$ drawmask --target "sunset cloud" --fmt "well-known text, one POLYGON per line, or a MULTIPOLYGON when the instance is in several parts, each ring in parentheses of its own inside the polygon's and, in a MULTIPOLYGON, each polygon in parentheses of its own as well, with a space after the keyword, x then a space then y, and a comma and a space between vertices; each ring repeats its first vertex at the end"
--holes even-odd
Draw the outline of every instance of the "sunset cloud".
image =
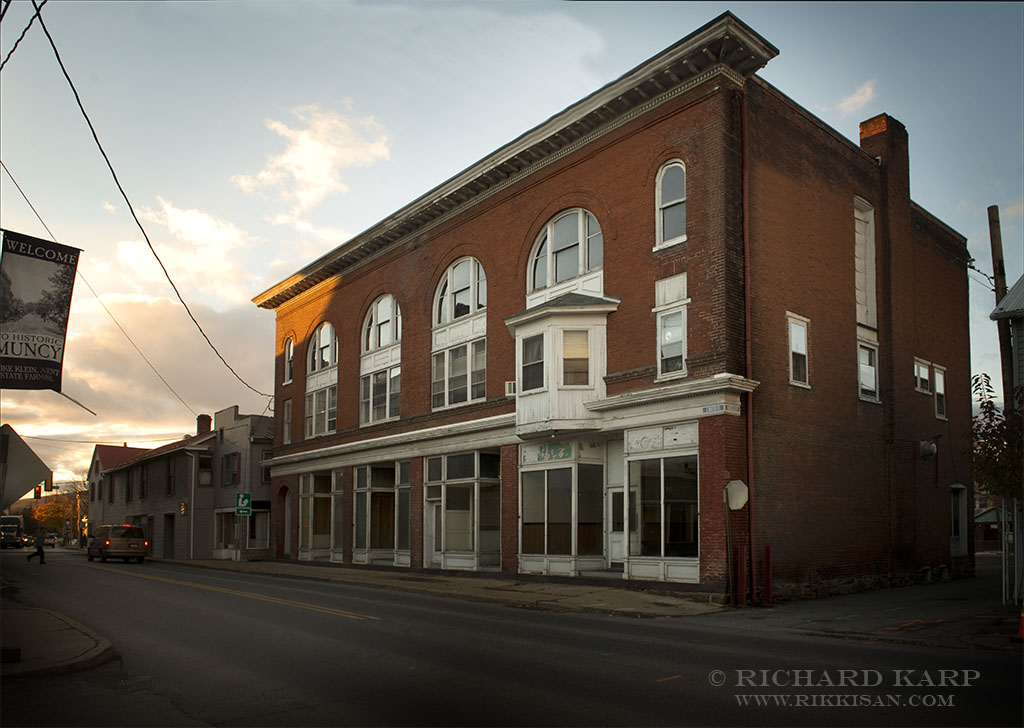
POLYGON ((320 109, 315 105, 293 108, 292 113, 299 123, 293 127, 280 120, 268 120, 265 125, 285 140, 287 146, 282 153, 271 157, 259 173, 235 175, 232 180, 242 191, 251 192, 263 189, 275 191, 288 206, 293 215, 308 212, 332 193, 345 193, 348 189, 341 176, 341 171, 346 168, 369 165, 381 159, 390 159, 388 139, 382 127, 372 116, 354 117, 320 109))

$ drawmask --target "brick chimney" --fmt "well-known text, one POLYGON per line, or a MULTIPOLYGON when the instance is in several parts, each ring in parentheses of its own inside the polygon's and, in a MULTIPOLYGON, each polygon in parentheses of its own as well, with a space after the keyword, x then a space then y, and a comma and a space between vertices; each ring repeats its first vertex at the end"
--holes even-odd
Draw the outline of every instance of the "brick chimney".
POLYGON ((210 433, 212 429, 212 419, 210 415, 204 414, 197 415, 197 435, 201 435, 210 433))

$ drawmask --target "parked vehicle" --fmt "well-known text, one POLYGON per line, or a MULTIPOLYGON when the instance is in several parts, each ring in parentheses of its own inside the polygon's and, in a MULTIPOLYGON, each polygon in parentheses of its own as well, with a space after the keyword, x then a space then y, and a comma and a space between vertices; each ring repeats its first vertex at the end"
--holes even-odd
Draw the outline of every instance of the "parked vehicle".
POLYGON ((44 536, 44 545, 52 548, 56 547, 57 543, 58 537, 56 533, 51 533, 44 536))
POLYGON ((141 527, 125 524, 123 525, 104 525, 97 527, 88 541, 87 550, 87 559, 92 562, 97 555, 103 563, 111 557, 116 558, 122 558, 127 562, 134 559, 140 563, 144 561, 149 544, 141 527))
POLYGON ((24 536, 24 517, 21 515, 4 515, 0 517, 0 548, 21 548, 25 545, 24 536))

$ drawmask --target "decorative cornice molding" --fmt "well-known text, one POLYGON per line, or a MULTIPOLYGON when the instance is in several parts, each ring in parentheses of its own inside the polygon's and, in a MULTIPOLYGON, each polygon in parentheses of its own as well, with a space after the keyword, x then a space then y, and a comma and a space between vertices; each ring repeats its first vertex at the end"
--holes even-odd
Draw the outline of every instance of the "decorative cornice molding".
POLYGON ((357 269, 417 235, 422 235, 461 212, 484 201, 659 106, 718 76, 740 86, 779 51, 732 14, 727 12, 628 73, 542 123, 372 227, 251 300, 261 308, 275 309, 298 295, 323 284, 343 272, 357 269))
POLYGON ((700 396, 715 392, 726 391, 737 393, 753 392, 760 383, 737 375, 725 373, 707 378, 683 382, 667 386, 658 386, 636 392, 632 392, 586 403, 588 409, 595 412, 604 412, 646 405, 652 403, 662 403, 666 401, 700 396))

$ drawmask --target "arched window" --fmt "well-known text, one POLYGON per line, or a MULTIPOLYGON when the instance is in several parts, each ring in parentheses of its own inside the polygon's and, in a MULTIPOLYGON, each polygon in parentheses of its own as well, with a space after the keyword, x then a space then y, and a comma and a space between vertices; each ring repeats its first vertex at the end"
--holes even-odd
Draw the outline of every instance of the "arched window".
POLYGON ((595 215, 583 209, 577 208, 559 214, 546 224, 538 237, 531 260, 529 278, 531 290, 538 290, 574 278, 601 267, 603 263, 603 236, 595 215))
POLYGON ((338 343, 337 335, 333 326, 330 322, 324 322, 316 330, 310 340, 309 353, 309 372, 315 372, 337 365, 338 343))
POLYGON ((401 313, 397 303, 392 295, 387 294, 378 298, 371 306, 366 318, 364 327, 363 346, 364 353, 387 347, 401 340, 401 313))
POLYGON ((363 332, 363 352, 360 382, 360 423, 366 424, 400 417, 401 367, 401 352, 400 343, 402 331, 401 311, 397 302, 391 294, 386 294, 376 299, 370 307, 365 320, 363 332), (383 361, 376 352, 387 350, 383 361))
POLYGON ((482 265, 475 258, 467 257, 456 261, 447 269, 438 286, 434 307, 434 331, 431 364, 431 405, 434 410, 486 399, 486 314, 487 296, 486 279, 482 265), (449 325, 460 320, 459 325, 449 325))
POLYGON ((435 301, 434 316, 435 325, 445 324, 483 309, 487 306, 487 290, 485 274, 482 265, 474 258, 467 257, 460 260, 448 268, 440 283, 435 301))
POLYGON ((294 343, 292 339, 288 338, 285 343, 284 352, 284 378, 283 380, 285 383, 293 381, 294 365, 294 343))
POLYGON ((662 167, 657 178, 656 202, 657 206, 657 242, 655 247, 662 247, 684 241, 686 237, 686 174, 684 164, 678 160, 673 160, 662 167))

